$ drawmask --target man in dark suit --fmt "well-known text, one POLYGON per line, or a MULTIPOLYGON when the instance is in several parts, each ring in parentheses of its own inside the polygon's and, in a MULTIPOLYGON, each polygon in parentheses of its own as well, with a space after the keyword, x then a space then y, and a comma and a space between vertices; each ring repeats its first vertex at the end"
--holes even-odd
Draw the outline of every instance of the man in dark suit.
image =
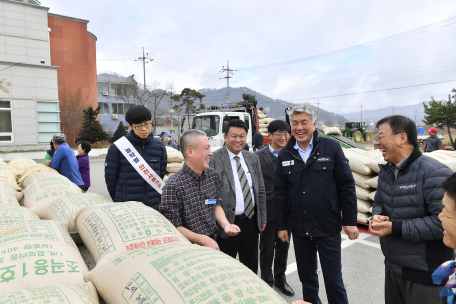
POLYGON ((266 228, 266 201, 263 177, 258 156, 243 149, 246 143, 247 127, 242 120, 235 119, 230 121, 224 130, 225 146, 214 152, 210 160, 209 166, 217 170, 221 182, 220 205, 224 211, 229 223, 237 225, 240 229, 240 234, 230 237, 218 226, 217 240, 220 250, 234 258, 239 254, 239 261, 256 273, 258 269, 258 245, 259 233, 266 228))
POLYGON ((262 149, 254 153, 259 157, 263 175, 266 195, 267 211, 267 225, 260 238, 260 260, 261 278, 271 286, 276 285, 286 296, 293 296, 294 292, 291 287, 287 284, 285 274, 287 263, 289 244, 288 242, 282 242, 277 235, 277 229, 275 219, 275 200, 274 193, 276 166, 279 152, 287 143, 289 136, 289 126, 285 121, 275 120, 268 125, 268 135, 271 139, 271 144, 262 149), (272 271, 272 265, 274 261, 274 275, 272 271))

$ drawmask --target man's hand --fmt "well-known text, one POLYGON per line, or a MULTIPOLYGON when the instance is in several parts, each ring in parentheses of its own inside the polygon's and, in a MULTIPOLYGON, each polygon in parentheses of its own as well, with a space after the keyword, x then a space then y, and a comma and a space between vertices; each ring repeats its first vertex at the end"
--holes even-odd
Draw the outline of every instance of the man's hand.
POLYGON ((392 223, 391 221, 387 221, 377 222, 371 221, 369 224, 369 231, 374 234, 379 235, 377 236, 382 237, 392 234, 392 223))
POLYGON ((236 225, 232 224, 226 224, 224 228, 225 233, 229 236, 235 236, 240 232, 240 228, 236 225))
POLYGON ((51 161, 52 160, 47 160, 45 163, 46 166, 50 167, 51 161))
POLYGON ((207 236, 203 236, 202 240, 200 245, 214 249, 220 251, 219 247, 216 241, 215 241, 211 238, 207 236))
POLYGON ((266 224, 264 223, 262 224, 261 225, 261 231, 264 231, 266 227, 266 224))
POLYGON ((380 223, 385 221, 389 221, 389 217, 388 216, 378 215, 374 215, 372 221, 373 222, 375 222, 380 223))
POLYGON ((281 230, 279 231, 278 232, 278 238, 283 242, 288 242, 289 244, 289 240, 288 231, 286 230, 281 230))
POLYGON ((344 231, 348 236, 350 240, 354 240, 358 238, 359 236, 359 232, 357 226, 343 226, 343 229, 344 231))

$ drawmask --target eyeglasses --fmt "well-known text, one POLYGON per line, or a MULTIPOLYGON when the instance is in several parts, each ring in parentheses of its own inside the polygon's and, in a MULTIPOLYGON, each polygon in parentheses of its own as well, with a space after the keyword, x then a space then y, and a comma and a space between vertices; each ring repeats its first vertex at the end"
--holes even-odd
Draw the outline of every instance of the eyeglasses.
POLYGON ((145 127, 147 129, 151 127, 152 123, 150 122, 142 125, 134 126, 132 127, 136 130, 140 130, 145 127))
POLYGON ((395 135, 400 134, 402 133, 395 133, 393 134, 386 135, 380 136, 378 135, 377 137, 373 139, 374 143, 377 142, 381 142, 383 138, 386 138, 384 137, 395 135))
POLYGON ((283 137, 288 137, 289 135, 289 133, 273 133, 273 136, 280 138, 283 137))

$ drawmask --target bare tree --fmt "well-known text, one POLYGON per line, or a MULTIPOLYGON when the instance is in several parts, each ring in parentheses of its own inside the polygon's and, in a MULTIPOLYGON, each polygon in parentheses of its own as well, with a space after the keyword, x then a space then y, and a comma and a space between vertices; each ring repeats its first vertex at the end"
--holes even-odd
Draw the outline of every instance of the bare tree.
POLYGON ((81 88, 76 88, 74 89, 65 86, 59 89, 60 108, 60 117, 62 129, 62 133, 64 133, 68 139, 72 133, 73 135, 73 147, 75 143, 75 138, 81 127, 82 122, 83 118, 83 112, 88 106, 87 100, 89 95, 81 88))
MULTIPOLYGON (((150 85, 145 88, 149 91, 150 97, 151 97, 148 104, 148 108, 152 109, 153 120, 156 125, 156 120, 158 116, 166 113, 166 110, 161 108, 160 105, 164 98, 171 95, 171 92, 173 88, 172 84, 167 85, 165 88, 161 88, 159 81, 155 81, 150 85)), ((157 126, 153 126, 152 132, 155 132, 156 127, 157 126)))
POLYGON ((337 122, 339 126, 340 127, 345 126, 345 124, 346 120, 344 119, 339 119, 337 122))
POLYGON ((334 125, 334 121, 330 119, 326 119, 328 120, 325 120, 323 124, 329 127, 335 126, 334 125))

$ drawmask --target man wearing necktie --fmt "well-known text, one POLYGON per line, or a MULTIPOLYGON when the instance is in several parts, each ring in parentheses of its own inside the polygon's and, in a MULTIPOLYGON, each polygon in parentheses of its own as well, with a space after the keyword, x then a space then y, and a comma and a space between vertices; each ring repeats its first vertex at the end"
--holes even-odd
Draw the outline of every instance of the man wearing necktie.
POLYGON ((224 135, 226 146, 214 152, 210 160, 209 166, 217 170, 221 180, 220 195, 221 201, 220 205, 224 211, 229 222, 236 225, 240 228, 240 234, 229 238, 219 226, 217 240, 220 250, 234 258, 239 254, 239 261, 256 273, 258 269, 258 246, 259 234, 266 226, 266 201, 263 177, 258 156, 243 149, 246 143, 248 129, 244 122, 238 119, 232 119, 224 129, 224 135))

